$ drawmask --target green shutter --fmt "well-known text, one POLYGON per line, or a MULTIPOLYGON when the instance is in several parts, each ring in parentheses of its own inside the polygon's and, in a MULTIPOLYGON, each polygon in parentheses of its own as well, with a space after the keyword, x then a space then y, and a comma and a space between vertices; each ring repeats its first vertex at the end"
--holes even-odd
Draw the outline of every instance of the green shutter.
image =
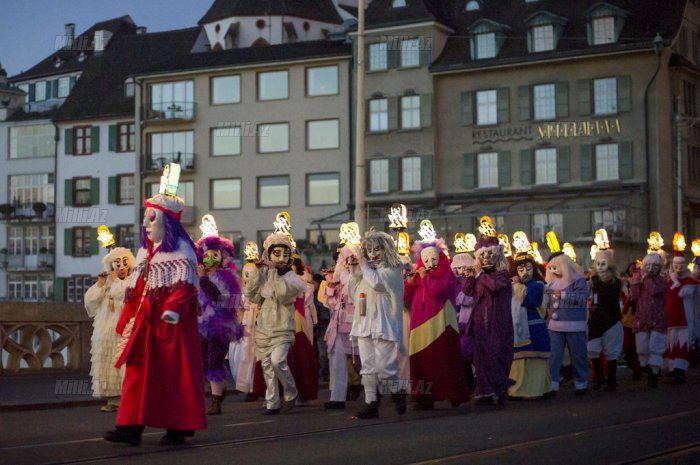
POLYGON ((581 154, 580 152, 581 174, 581 181, 586 182, 592 181, 594 176, 593 155, 593 146, 588 144, 580 146, 581 154))
POLYGON ((388 119, 388 130, 396 130, 398 127, 398 97, 395 96, 391 97, 387 97, 388 119))
POLYGON ((389 167, 388 165, 389 173, 389 191, 392 192, 399 191, 401 186, 400 185, 400 177, 401 171, 400 162, 400 158, 394 157, 389 159, 389 167))
POLYGON ((91 178, 91 205, 100 205, 100 178, 91 178))
POLYGON ((509 108, 509 88, 501 88, 497 90, 497 119, 498 123, 505 123, 509 122, 510 117, 509 108))
POLYGON ((52 82, 54 82, 50 80, 45 82, 45 89, 46 100, 50 100, 52 98, 53 94, 53 86, 52 82))
POLYGON ((531 116, 530 103, 530 86, 519 86, 518 89, 519 121, 525 121, 529 120, 531 116))
POLYGON ((582 79, 577 81, 578 101, 578 107, 579 115, 584 116, 591 114, 591 87, 590 80, 586 79, 582 79))
POLYGON ((589 21, 587 21, 586 31, 587 37, 587 43, 589 46, 593 45, 593 38, 592 23, 589 19, 589 21))
POLYGON ((419 42, 420 46, 419 57, 419 61, 421 66, 425 66, 431 64, 431 55, 432 51, 431 49, 432 41, 432 37, 427 37, 425 36, 420 38, 419 42))
POLYGON ((117 180, 116 176, 108 176, 108 203, 113 204, 117 203, 117 180))
POLYGON ((73 228, 64 228, 64 255, 69 257, 73 255, 73 228))
POLYGON ((477 183, 476 160, 476 153, 466 153, 463 157, 464 164, 463 169, 463 187, 468 189, 472 189, 476 187, 477 183))
POLYGON ((35 101, 36 89, 36 84, 34 83, 30 84, 29 85, 29 96, 28 100, 29 102, 33 102, 35 101))
POLYGON ((430 155, 421 156, 421 190, 424 191, 433 190, 433 164, 434 156, 430 155))
POLYGON ((559 81, 555 83, 555 94, 556 116, 558 118, 564 118, 569 116, 569 100, 568 81, 559 81))
POLYGON ((98 255, 99 253, 99 242, 97 238, 97 228, 91 228, 90 231, 90 255, 98 255))
POLYGON ((72 90, 76 83, 77 79, 77 77, 75 76, 71 76, 70 79, 69 86, 70 90, 72 90))
POLYGON ((73 202, 73 184, 72 179, 65 179, 64 182, 64 205, 67 206, 72 206, 73 202))
POLYGON ((619 173, 620 179, 630 179, 634 178, 634 166, 633 145, 633 141, 627 141, 619 144, 619 173))
POLYGON ((54 303, 61 303, 65 302, 65 278, 55 278, 54 287, 54 303))
POLYGON ((527 37, 527 47, 528 53, 532 53, 533 49, 532 40, 533 30, 532 28, 528 28, 526 35, 527 37))
POLYGON ((424 94, 420 96, 420 123, 421 127, 431 127, 432 123, 432 94, 424 94))
POLYGON ((65 155, 72 155, 73 153, 73 130, 72 128, 68 128, 64 130, 64 151, 65 155))
POLYGON ((59 80, 57 79, 53 81, 53 94, 54 98, 58 98, 58 94, 59 80))
POLYGON ((91 129, 91 153, 98 153, 100 149, 100 127, 98 126, 93 126, 91 129))
POLYGON ((571 181, 570 154, 570 147, 567 146, 557 147, 557 182, 561 184, 562 183, 567 183, 571 181))
POLYGON ((109 151, 112 152, 116 152, 117 150, 117 125, 109 125, 109 151))
POLYGON ((522 149, 520 152, 520 182, 521 186, 525 186, 533 184, 532 174, 533 176, 533 170, 532 151, 529 149, 522 149))
POLYGON ((372 160, 368 160, 366 161, 365 178, 365 194, 370 195, 372 194, 371 190, 371 186, 372 170, 371 168, 372 160))
POLYGON ((472 34, 469 41, 470 49, 470 56, 471 60, 475 60, 476 58, 476 35, 472 34))
MULTIPOLYGON (((365 103, 365 111, 366 115, 365 122, 365 131, 367 132, 371 132, 370 123, 370 105, 371 99, 367 99, 365 103)), ((355 108, 359 105, 354 105, 355 108)))
POLYGON ((511 169, 511 151, 502 151, 498 153, 498 181, 499 187, 505 187, 510 186, 512 182, 511 169))
POLYGON ((632 110, 632 97, 631 80, 631 76, 627 75, 622 76, 617 76, 617 104, 618 112, 628 112, 632 110))
POLYGON ((387 45, 387 69, 397 68, 400 63, 400 50, 397 48, 399 45, 397 40, 388 40, 387 45))
POLYGON ((474 94, 471 90, 466 92, 462 92, 461 96, 462 116, 462 123, 465 125, 474 125, 474 109, 473 102, 474 94))

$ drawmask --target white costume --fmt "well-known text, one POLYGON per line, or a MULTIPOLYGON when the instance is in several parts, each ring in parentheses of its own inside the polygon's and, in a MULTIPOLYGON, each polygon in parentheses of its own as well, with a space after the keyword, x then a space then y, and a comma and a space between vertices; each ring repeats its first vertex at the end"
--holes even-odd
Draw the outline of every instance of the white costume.
MULTIPOLYGON (((238 309, 238 322, 243 328, 243 336, 237 340, 230 343, 229 350, 229 364, 236 389, 244 393, 248 393, 252 392, 253 386, 253 376, 255 364, 255 346, 254 342, 255 322, 258 305, 251 303, 249 299, 242 295, 241 305, 238 309)), ((243 286, 247 281, 247 276, 256 267, 251 262, 243 266, 243 286)))

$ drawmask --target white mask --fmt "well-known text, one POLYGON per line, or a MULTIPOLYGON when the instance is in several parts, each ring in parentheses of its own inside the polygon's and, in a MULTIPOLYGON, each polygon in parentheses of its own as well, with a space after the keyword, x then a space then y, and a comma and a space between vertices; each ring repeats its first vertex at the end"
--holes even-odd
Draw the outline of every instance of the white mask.
POLYGON ((126 256, 122 257, 119 257, 112 261, 112 270, 116 272, 119 279, 124 280, 128 275, 130 270, 126 256))
POLYGON ((165 234, 163 219, 163 211, 150 207, 145 210, 143 222, 142 224, 146 231, 148 238, 154 243, 158 243, 162 242, 165 234))
POLYGON ((608 264, 607 259, 603 258, 600 258, 596 260, 596 272, 598 273, 602 273, 606 272, 609 268, 608 264))
POLYGON ((437 267, 439 259, 439 254, 438 250, 434 247, 428 247, 420 251, 420 256, 426 270, 430 270, 437 267))

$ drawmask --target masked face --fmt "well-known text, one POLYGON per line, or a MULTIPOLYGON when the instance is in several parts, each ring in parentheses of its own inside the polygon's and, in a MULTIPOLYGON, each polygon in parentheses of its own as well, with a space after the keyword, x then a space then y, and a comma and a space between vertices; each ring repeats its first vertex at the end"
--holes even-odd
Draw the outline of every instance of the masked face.
POLYGON ((555 261, 553 261, 548 264, 547 269, 548 271, 553 277, 558 278, 562 278, 563 274, 563 272, 561 266, 555 261))
POLYGON ((455 268, 455 274, 458 276, 463 276, 465 277, 474 276, 475 272, 473 267, 464 266, 460 266, 455 268))
POLYGON ((656 263, 649 262, 644 265, 645 270, 648 275, 652 276, 658 276, 661 270, 661 265, 656 263))
POLYGON ((598 273, 602 273, 606 272, 609 268, 608 264, 607 259, 603 258, 600 258, 596 260, 596 272, 598 273))
POLYGON ((671 270, 672 272, 681 274, 682 273, 687 269, 685 264, 677 263, 672 263, 671 268, 671 270))
POLYGON ((523 284, 528 282, 533 279, 534 273, 534 268, 533 264, 529 262, 518 264, 516 268, 518 276, 520 280, 523 284))
POLYGON ((217 250, 208 250, 203 257, 202 262, 205 268, 209 270, 217 268, 220 266, 222 261, 221 252, 217 250))
POLYGON ((369 244, 365 250, 368 261, 374 264, 376 264, 382 261, 384 253, 382 247, 377 244, 369 244))
POLYGON ((492 268, 495 264, 495 259, 496 257, 495 250, 489 249, 482 253, 479 257, 480 263, 483 268, 492 268))
POLYGON ((116 272, 119 279, 124 280, 128 275, 130 270, 129 269, 128 262, 126 257, 119 257, 112 261, 112 270, 116 272))
POLYGON ((426 270, 430 270, 437 267, 439 259, 439 254, 438 250, 434 247, 427 247, 421 251, 420 256, 426 270))
POLYGON ((291 256, 291 252, 287 247, 281 246, 274 246, 270 253, 270 260, 275 268, 280 269, 285 268, 289 264, 291 256))
POLYGON ((150 240, 154 243, 161 243, 165 234, 163 220, 163 211, 149 207, 145 210, 143 222, 142 224, 146 231, 149 240, 150 240))

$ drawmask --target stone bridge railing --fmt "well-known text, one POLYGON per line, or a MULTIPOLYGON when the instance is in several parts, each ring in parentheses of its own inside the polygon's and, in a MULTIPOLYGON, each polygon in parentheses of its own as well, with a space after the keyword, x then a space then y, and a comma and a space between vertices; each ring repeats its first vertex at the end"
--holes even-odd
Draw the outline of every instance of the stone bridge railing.
POLYGON ((90 368, 90 339, 92 332, 92 321, 88 317, 82 304, 25 303, 21 302, 0 302, 0 346, 2 350, 2 358, 0 368, 0 376, 27 374, 74 372, 88 372, 90 368))

